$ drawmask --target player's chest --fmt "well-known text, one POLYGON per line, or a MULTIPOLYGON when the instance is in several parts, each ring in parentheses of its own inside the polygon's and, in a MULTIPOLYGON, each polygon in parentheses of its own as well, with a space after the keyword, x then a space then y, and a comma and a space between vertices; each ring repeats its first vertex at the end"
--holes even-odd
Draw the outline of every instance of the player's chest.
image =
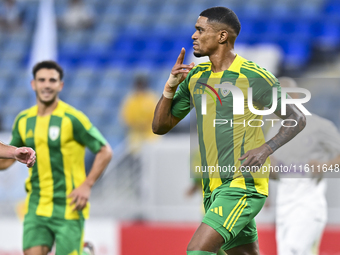
POLYGON ((233 113, 233 107, 238 104, 242 107, 247 106, 247 90, 249 87, 248 83, 246 83, 234 76, 230 74, 230 76, 219 78, 212 78, 206 79, 202 78, 198 79, 192 79, 190 85, 190 89, 191 99, 194 106, 198 114, 206 114, 209 112, 217 112, 233 113))
POLYGON ((72 139, 73 135, 71 123, 63 120, 64 119, 59 117, 53 116, 49 116, 45 118, 38 117, 27 122, 26 127, 25 134, 21 136, 24 138, 24 142, 27 146, 35 148, 42 147, 55 148, 59 148, 72 139))

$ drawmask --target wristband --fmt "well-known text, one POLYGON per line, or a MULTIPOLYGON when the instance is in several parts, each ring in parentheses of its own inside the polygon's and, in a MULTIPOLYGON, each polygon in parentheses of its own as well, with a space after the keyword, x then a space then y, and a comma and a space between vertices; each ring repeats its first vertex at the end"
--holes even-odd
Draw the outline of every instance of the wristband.
POLYGON ((169 92, 164 90, 163 92, 163 96, 166 98, 171 99, 173 99, 175 93, 173 92, 169 92))
POLYGON ((167 82, 170 87, 174 87, 178 85, 179 85, 181 79, 183 74, 181 73, 174 75, 170 73, 170 74, 169 78, 167 82))

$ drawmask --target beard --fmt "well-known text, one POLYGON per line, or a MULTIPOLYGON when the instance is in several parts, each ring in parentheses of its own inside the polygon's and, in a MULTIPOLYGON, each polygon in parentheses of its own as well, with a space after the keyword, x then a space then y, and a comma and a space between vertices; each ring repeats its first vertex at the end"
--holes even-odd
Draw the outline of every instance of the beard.
POLYGON ((47 101, 48 100, 43 100, 43 99, 39 97, 38 92, 36 92, 36 96, 38 100, 46 106, 50 106, 51 105, 56 101, 57 97, 57 95, 56 95, 51 99, 47 101))
POLYGON ((202 57, 202 54, 201 53, 193 52, 193 55, 198 58, 202 57))

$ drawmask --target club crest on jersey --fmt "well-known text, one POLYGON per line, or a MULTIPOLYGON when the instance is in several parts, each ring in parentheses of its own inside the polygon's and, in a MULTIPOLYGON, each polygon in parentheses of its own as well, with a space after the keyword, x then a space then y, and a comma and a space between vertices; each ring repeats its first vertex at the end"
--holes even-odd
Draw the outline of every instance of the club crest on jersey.
MULTIPOLYGON (((221 93, 223 97, 226 97, 230 92, 230 90, 226 88, 221 88, 221 93)), ((224 82, 221 84, 234 85, 230 82, 224 82)))
POLYGON ((54 141, 59 137, 60 133, 60 128, 57 126, 51 126, 49 129, 49 136, 52 141, 54 141))

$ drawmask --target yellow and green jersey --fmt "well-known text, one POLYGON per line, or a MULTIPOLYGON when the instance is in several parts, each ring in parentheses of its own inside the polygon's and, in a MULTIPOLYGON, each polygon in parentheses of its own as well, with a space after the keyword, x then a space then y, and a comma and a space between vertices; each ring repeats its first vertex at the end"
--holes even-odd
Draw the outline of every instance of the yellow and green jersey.
POLYGON ((248 107, 248 88, 252 88, 253 107, 259 111, 266 107, 271 108, 273 101, 272 87, 277 87, 277 111, 281 104, 281 89, 278 81, 271 73, 252 62, 237 55, 229 69, 221 72, 214 73, 211 69, 211 62, 202 63, 193 68, 185 79, 179 86, 172 103, 172 114, 181 119, 189 113, 192 107, 196 108, 197 126, 201 163, 198 168, 203 176, 203 191, 205 195, 210 195, 213 190, 222 185, 233 188, 238 188, 268 196, 268 181, 269 173, 268 168, 270 163, 269 157, 257 173, 242 171, 237 170, 242 162, 237 159, 249 150, 259 147, 265 143, 264 136, 261 127, 262 116, 252 113, 248 107), (244 94, 244 115, 234 114, 233 107, 234 95, 227 89, 214 87, 224 83, 238 87, 244 94), (202 111, 202 104, 206 104, 205 115, 202 111), (206 95, 203 103, 202 94, 206 95))
POLYGON ((40 216, 64 218, 67 219, 78 219, 81 217, 87 218, 89 214, 89 204, 84 208, 82 212, 73 211, 74 205, 70 206, 71 198, 66 198, 74 189, 82 184, 86 178, 84 161, 85 153, 85 147, 88 147, 93 153, 97 153, 106 142, 100 132, 95 128, 84 114, 67 104, 59 100, 58 105, 51 115, 43 116, 38 116, 38 107, 34 106, 21 112, 17 117, 13 127, 11 145, 18 146, 27 146, 33 148, 36 152, 36 162, 34 166, 29 169, 29 176, 26 181, 26 190, 28 194, 26 200, 26 213, 33 213, 40 216))

